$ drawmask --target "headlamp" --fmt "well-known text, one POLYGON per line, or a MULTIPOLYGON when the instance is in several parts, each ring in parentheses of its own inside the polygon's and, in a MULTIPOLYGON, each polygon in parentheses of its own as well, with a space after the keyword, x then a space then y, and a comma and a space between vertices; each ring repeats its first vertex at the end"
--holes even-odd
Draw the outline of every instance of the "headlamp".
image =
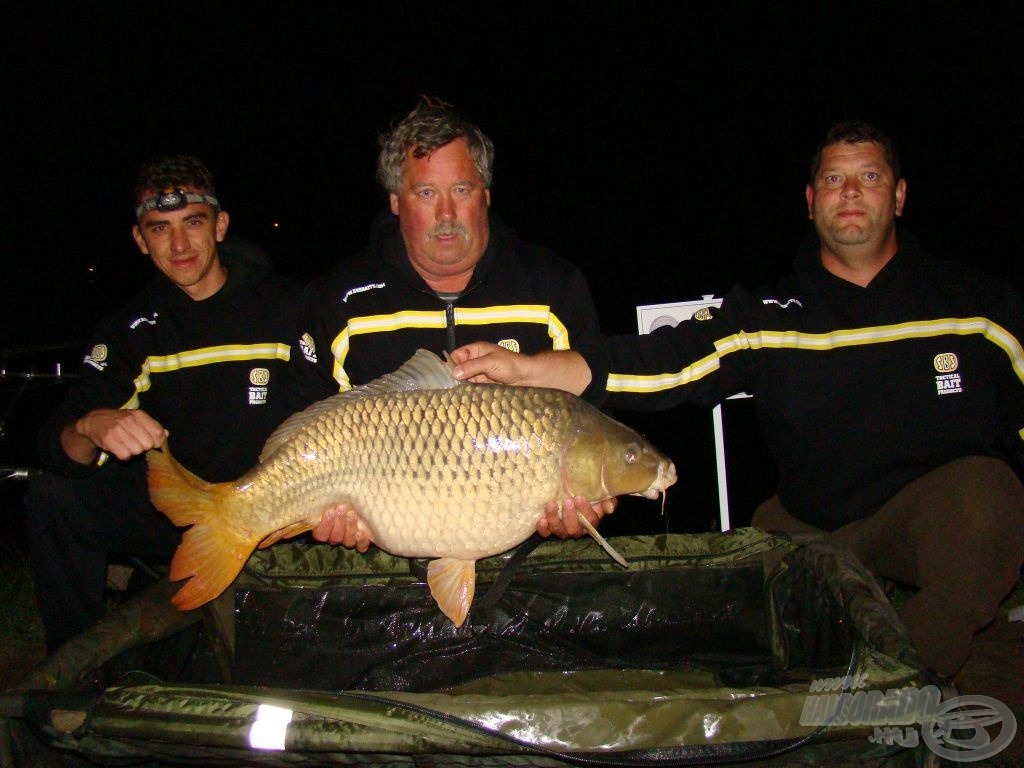
POLYGON ((180 210, 193 203, 206 203, 219 210, 219 203, 216 197, 208 194, 202 194, 184 191, 180 188, 164 190, 158 194, 144 200, 137 205, 135 209, 136 218, 140 217, 145 213, 154 210, 165 212, 180 210))

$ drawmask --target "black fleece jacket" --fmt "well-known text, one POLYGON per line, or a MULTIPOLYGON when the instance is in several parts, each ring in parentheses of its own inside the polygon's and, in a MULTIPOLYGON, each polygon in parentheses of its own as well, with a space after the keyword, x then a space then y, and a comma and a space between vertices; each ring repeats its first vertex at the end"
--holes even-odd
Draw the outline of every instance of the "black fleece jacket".
POLYGON ((912 237, 901 232, 898 252, 866 288, 845 281, 823 269, 816 236, 807 241, 795 261, 792 274, 773 286, 753 291, 734 287, 706 320, 695 319, 641 337, 631 336, 609 338, 602 351, 584 351, 595 377, 585 397, 619 407, 654 411, 686 402, 710 407, 736 391, 753 393, 761 425, 779 470, 779 498, 788 511, 808 523, 829 530, 869 515, 907 483, 954 458, 970 455, 1007 456, 1019 450, 1024 419, 1024 301, 1010 286, 963 264, 928 257, 912 237))
POLYGON ((99 465, 83 466, 68 458, 59 441, 62 428, 96 408, 142 408, 170 431, 169 444, 177 460, 202 478, 216 482, 234 479, 254 464, 266 437, 288 414, 285 396, 285 380, 300 285, 272 274, 269 258, 253 244, 231 238, 218 246, 218 255, 228 271, 227 282, 214 296, 196 302, 160 273, 120 311, 102 322, 84 359, 80 379, 39 434, 39 450, 44 466, 72 477, 103 469, 99 465))
POLYGON ((598 335, 598 317, 585 279, 577 268, 548 249, 519 240, 513 231, 491 211, 489 243, 461 297, 448 302, 433 292, 410 264, 396 218, 388 212, 378 217, 372 229, 370 245, 307 287, 302 303, 299 344, 292 360, 293 406, 297 409, 322 398, 364 383, 398 368, 420 347, 439 354, 470 341, 490 341, 526 353, 591 344, 598 335))

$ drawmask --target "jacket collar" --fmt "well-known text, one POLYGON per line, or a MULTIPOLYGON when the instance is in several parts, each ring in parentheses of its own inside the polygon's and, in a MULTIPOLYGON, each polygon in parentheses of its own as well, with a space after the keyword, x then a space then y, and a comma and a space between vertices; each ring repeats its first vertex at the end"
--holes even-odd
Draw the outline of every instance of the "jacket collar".
POLYGON ((820 256, 820 240, 817 234, 813 233, 803 240, 793 265, 794 273, 821 285, 855 291, 870 291, 885 287, 913 271, 917 269, 924 257, 919 240, 909 231, 897 229, 898 250, 891 260, 882 268, 867 287, 862 288, 831 273, 823 266, 820 256))

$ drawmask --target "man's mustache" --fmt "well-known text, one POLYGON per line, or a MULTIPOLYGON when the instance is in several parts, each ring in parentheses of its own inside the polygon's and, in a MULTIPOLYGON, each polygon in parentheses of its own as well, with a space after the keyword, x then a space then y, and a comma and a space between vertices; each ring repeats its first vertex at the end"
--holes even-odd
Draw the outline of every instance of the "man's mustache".
POLYGON ((428 238, 432 238, 438 236, 445 236, 456 235, 467 236, 467 230, 463 225, 456 223, 444 223, 436 226, 428 231, 428 238))

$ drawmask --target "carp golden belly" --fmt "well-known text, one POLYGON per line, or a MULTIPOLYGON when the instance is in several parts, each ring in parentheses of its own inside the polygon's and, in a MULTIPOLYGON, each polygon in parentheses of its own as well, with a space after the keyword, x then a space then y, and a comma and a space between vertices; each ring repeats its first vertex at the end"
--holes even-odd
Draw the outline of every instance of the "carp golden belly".
POLYGON ((286 420, 266 442, 258 464, 235 482, 209 484, 179 465, 166 449, 148 452, 150 494, 154 504, 178 526, 189 526, 171 563, 170 580, 188 579, 172 600, 182 610, 195 608, 219 595, 233 581, 254 549, 314 528, 325 510, 342 502, 355 508, 375 545, 396 556, 429 558, 428 585, 440 609, 460 627, 473 599, 476 560, 503 552, 526 540, 534 531, 547 503, 578 495, 594 501, 631 493, 655 499, 677 480, 674 465, 642 436, 571 394, 549 389, 460 383, 451 376, 449 364, 421 349, 403 367, 364 386, 325 399, 286 420))

